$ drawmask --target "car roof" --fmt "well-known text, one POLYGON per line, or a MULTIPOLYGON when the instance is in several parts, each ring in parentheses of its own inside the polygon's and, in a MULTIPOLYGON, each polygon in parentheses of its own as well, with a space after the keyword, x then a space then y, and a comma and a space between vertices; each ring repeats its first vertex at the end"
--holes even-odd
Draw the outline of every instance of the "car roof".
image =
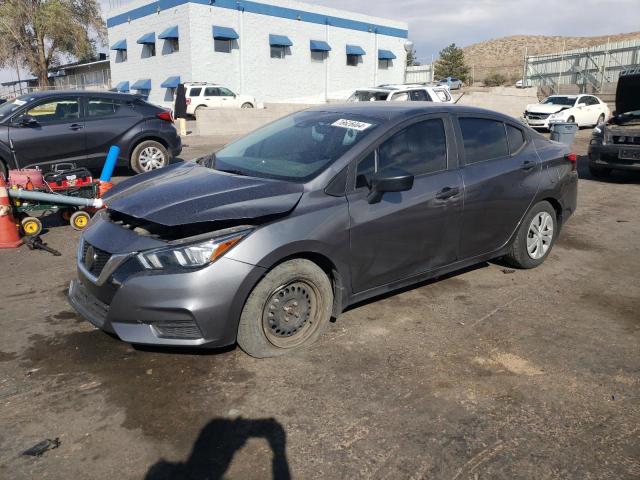
POLYGON ((441 102, 356 102, 358 103, 336 104, 330 104, 313 107, 306 110, 307 111, 317 112, 340 113, 366 116, 386 121, 391 121, 400 120, 422 114, 439 113, 467 114, 486 115, 505 121, 511 121, 512 123, 521 124, 517 119, 498 112, 476 107, 466 106, 441 102))
POLYGON ((40 91, 22 95, 21 98, 27 97, 27 98, 35 100, 35 99, 57 97, 64 96, 87 97, 91 97, 96 96, 112 98, 126 98, 130 99, 135 98, 142 98, 138 95, 118 92, 95 90, 53 90, 51 91, 40 91))

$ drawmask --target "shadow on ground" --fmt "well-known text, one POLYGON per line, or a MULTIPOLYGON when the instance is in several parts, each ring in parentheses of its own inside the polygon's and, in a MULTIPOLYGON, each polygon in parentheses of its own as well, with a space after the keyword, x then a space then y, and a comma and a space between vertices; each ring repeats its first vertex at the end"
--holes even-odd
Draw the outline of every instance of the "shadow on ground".
POLYGON ((262 438, 268 442, 272 452, 271 468, 273 480, 286 480, 291 478, 289 466, 286 454, 286 434, 282 425, 273 418, 252 420, 240 418, 234 419, 217 418, 210 421, 201 431, 186 462, 173 463, 162 460, 152 466, 145 476, 145 480, 222 479, 229 468, 235 453, 243 447, 250 438, 262 438))

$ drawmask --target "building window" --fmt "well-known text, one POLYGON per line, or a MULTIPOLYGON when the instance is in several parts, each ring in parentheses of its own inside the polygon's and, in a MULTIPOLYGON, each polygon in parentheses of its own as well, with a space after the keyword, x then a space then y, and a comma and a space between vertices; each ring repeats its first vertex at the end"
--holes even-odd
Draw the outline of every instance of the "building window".
POLYGON ((389 69, 392 65, 392 60, 386 59, 381 59, 383 60, 379 60, 379 69, 389 69))
POLYGON ((325 60, 328 56, 328 52, 324 51, 311 51, 311 60, 315 62, 324 62, 325 60))
POLYGON ((155 43, 145 43, 147 44, 143 44, 142 53, 142 58, 147 58, 156 56, 156 47, 155 43))
POLYGON ((179 40, 176 38, 167 38, 169 39, 165 39, 163 49, 163 55, 179 52, 179 40))
POLYGON ((127 60, 127 50, 118 50, 116 53, 116 63, 120 63, 128 61, 127 60))
POLYGON ((231 53, 232 47, 232 40, 228 39, 214 39, 214 50, 215 52, 224 53, 231 53))
POLYGON ((271 58, 280 59, 284 59, 286 54, 285 46, 277 45, 272 45, 271 48, 271 58))
POLYGON ((350 66, 358 66, 359 62, 360 64, 361 55, 347 54, 347 65, 350 66))

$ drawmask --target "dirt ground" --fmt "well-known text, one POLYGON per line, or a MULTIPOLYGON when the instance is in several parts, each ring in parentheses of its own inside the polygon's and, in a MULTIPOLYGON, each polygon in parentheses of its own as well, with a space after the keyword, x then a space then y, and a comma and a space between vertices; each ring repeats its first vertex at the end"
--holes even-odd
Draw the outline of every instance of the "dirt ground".
MULTIPOLYGON (((565 227, 550 257, 540 269, 512 272, 497 264, 486 264, 358 306, 344 313, 312 349, 282 359, 254 360, 236 348, 223 351, 191 351, 136 348, 96 330, 74 313, 64 293, 74 274, 74 250, 79 235, 68 227, 51 225, 43 239, 64 254, 58 257, 24 248, 0 251, 0 479, 90 479, 345 478, 402 479, 640 479, 640 175, 616 174, 610 181, 591 180, 581 157, 579 209, 565 227), (61 445, 37 458, 20 454, 42 440, 57 438, 61 445)), ((590 131, 580 131, 576 147, 584 155, 590 131)))

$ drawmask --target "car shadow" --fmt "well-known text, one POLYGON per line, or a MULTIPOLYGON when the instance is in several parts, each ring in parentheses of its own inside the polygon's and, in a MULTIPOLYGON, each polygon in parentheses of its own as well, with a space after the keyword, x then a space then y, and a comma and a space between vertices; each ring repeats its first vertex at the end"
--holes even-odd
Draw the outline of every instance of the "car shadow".
POLYGON ((615 170, 607 177, 598 178, 591 174, 588 167, 589 161, 588 155, 578 155, 578 162, 577 169, 579 178, 607 183, 618 184, 640 184, 640 171, 629 171, 615 170))
POLYGON ((201 431, 186 462, 169 462, 162 459, 150 467, 144 478, 148 480, 175 480, 208 479, 215 480, 224 478, 236 452, 242 448, 250 438, 261 438, 267 441, 272 451, 271 464, 271 471, 273 480, 287 480, 291 478, 290 470, 286 454, 286 432, 280 423, 272 418, 251 420, 239 417, 234 419, 228 418, 216 418, 210 421, 201 431))

